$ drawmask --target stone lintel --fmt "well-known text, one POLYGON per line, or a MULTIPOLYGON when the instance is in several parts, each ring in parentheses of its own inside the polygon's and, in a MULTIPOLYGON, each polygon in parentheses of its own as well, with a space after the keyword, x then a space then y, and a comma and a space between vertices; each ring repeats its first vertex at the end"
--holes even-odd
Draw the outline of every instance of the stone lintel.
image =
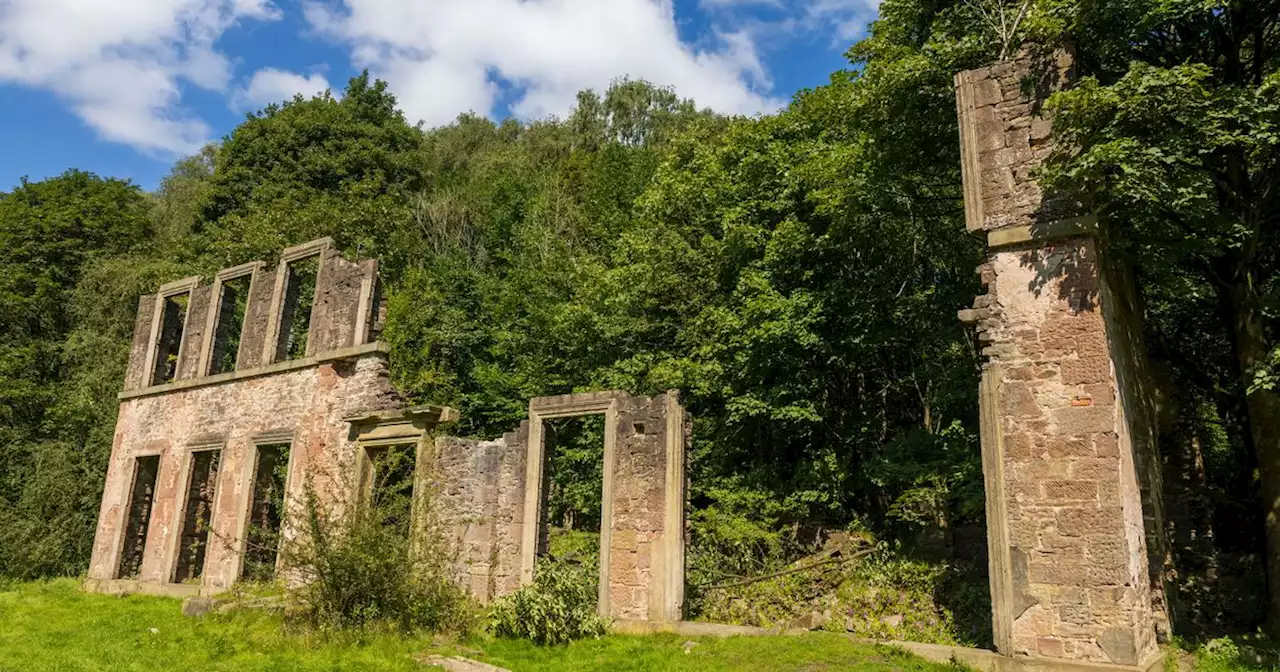
POLYGON ((215 281, 224 282, 242 277, 249 276, 255 272, 266 268, 266 264, 262 261, 252 261, 246 263, 220 270, 215 276, 215 281))
POLYGON ((619 391, 596 392, 560 395, 534 398, 530 400, 529 407, 530 413, 543 418, 558 417, 604 412, 618 399, 628 397, 627 393, 619 391))
POLYGON ((118 400, 123 400, 197 388, 313 367, 327 362, 357 359, 366 356, 373 355, 385 357, 390 351, 390 345, 384 342, 375 342, 326 352, 302 359, 283 361, 269 365, 245 370, 238 370, 216 375, 148 387, 141 389, 123 391, 117 395, 118 400))
POLYGON ((1098 228, 1097 217, 1092 214, 1051 221, 1041 224, 1024 225, 991 230, 987 235, 987 244, 989 248, 994 249, 1033 242, 1044 243, 1067 238, 1096 235, 1098 228))
POLYGON ((198 276, 192 276, 161 285, 156 294, 162 299, 188 292, 199 285, 201 278, 198 276))
POLYGON ((426 420, 433 423, 448 422, 459 419, 458 410, 445 406, 420 405, 396 410, 367 412, 345 417, 342 421, 357 425, 402 422, 412 422, 416 420, 426 420))
POLYGON ((282 265, 318 254, 322 254, 334 246, 334 241, 329 237, 324 237, 318 239, 287 248, 282 251, 280 261, 282 265))

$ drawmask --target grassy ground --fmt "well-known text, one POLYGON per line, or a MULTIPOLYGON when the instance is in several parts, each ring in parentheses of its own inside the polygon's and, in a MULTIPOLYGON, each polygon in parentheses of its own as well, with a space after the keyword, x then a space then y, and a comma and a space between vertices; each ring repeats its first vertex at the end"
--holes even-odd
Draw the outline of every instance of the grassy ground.
POLYGON ((686 654, 686 638, 671 636, 614 636, 553 648, 540 648, 524 642, 474 638, 458 643, 380 634, 359 639, 284 633, 277 618, 259 613, 191 619, 182 618, 177 600, 141 596, 117 597, 83 594, 73 580, 0 587, 0 671, 87 670, 321 670, 424 670, 414 659, 432 653, 463 655, 521 672, 539 670, 707 670, 852 670, 856 672, 945 672, 949 667, 928 663, 893 650, 854 644, 841 636, 817 633, 801 637, 738 637, 726 639, 699 639, 686 654))

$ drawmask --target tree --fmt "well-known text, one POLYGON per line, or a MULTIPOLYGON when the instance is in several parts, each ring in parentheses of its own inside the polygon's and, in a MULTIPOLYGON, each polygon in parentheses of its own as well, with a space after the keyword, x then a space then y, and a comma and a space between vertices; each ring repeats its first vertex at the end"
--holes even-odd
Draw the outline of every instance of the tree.
MULTIPOLYGON (((1280 635, 1280 390, 1276 387, 1277 337, 1273 306, 1277 298, 1277 213, 1280 209, 1280 48, 1280 2, 1138 0, 1122 3, 1045 3, 1046 25, 1062 29, 1079 43, 1082 78, 1076 87, 1055 97, 1056 130, 1061 149, 1045 179, 1050 186, 1087 193, 1118 245, 1136 264, 1150 295, 1163 287, 1182 287, 1184 296, 1156 303, 1156 317, 1186 301, 1198 301, 1211 310, 1216 322, 1191 326, 1222 332, 1237 380, 1222 382, 1233 398, 1225 404, 1239 407, 1243 442, 1257 458, 1266 531, 1270 629, 1280 635)), ((1187 330, 1156 335, 1165 352, 1177 353, 1187 330)), ((1183 360, 1181 367, 1193 378, 1200 362, 1183 360)))
POLYGON ((250 115, 221 143, 213 162, 213 174, 200 200, 198 228, 210 268, 265 256, 293 244, 327 235, 334 237, 339 245, 369 255, 379 254, 393 265, 405 263, 404 256, 418 248, 402 236, 407 229, 409 196, 422 186, 422 175, 417 153, 422 133, 407 123, 383 81, 370 81, 367 71, 351 80, 341 100, 326 92, 307 100, 300 96, 250 115))
POLYGON ((90 331, 81 329, 81 317, 88 311, 108 312, 122 303, 109 300, 109 294, 84 293, 80 286, 113 256, 132 253, 148 244, 150 230, 145 196, 131 183, 70 170, 60 176, 39 182, 23 181, 15 191, 0 197, 0 565, 6 574, 24 577, 77 573, 87 562, 106 463, 114 398, 123 364, 137 294, 127 291, 116 320, 94 320, 90 331))

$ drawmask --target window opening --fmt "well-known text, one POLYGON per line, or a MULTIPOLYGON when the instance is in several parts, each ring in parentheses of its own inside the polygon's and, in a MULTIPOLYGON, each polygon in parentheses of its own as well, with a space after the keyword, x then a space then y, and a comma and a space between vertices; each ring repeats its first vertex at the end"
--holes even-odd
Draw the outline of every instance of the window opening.
POLYGON ((189 301, 189 292, 164 298, 162 309, 162 316, 155 360, 151 383, 154 385, 166 384, 175 378, 189 301))
POLYGON ((370 511, 377 517, 381 524, 404 534, 409 535, 413 502, 416 461, 416 443, 368 448, 369 466, 366 476, 366 490, 370 511))
POLYGON ((159 455, 138 457, 134 462, 134 476, 125 528, 123 550, 117 570, 117 579, 136 579, 140 574, 151 513, 154 504, 155 488, 158 473, 159 455))
POLYGON ((219 302, 210 371, 211 375, 235 370, 246 311, 251 280, 251 276, 247 275, 221 282, 221 295, 217 298, 219 302))
POLYGON ((217 475, 221 450, 205 450, 191 453, 191 475, 188 486, 177 563, 173 579, 175 583, 198 581, 202 575, 206 552, 212 529, 212 513, 216 491, 217 475))
POLYGON ((248 581, 269 581, 274 578, 279 550, 286 503, 285 494, 288 472, 290 444, 273 444, 258 446, 246 535, 245 555, 242 576, 248 581))
POLYGON ((289 361, 306 357, 310 322, 314 302, 320 257, 317 255, 289 263, 286 267, 286 280, 284 302, 283 300, 277 351, 280 359, 289 361))

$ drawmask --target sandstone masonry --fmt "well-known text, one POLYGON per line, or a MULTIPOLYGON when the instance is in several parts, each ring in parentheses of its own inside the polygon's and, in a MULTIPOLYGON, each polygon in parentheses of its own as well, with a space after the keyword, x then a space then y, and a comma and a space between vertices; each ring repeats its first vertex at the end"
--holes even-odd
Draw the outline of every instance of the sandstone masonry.
POLYGON ((960 319, 976 324, 986 360, 980 395, 995 640, 1002 655, 1054 660, 1146 665, 1157 655, 1157 636, 1167 625, 1160 571, 1163 549, 1151 405, 1142 383, 1144 362, 1133 293, 1123 268, 1107 259, 1094 218, 1077 202, 1042 192, 1033 173, 1050 152, 1052 123, 1040 109, 1047 94, 1070 81, 1072 58, 1062 53, 1047 59, 1024 54, 1015 60, 961 73, 956 77, 968 229, 985 236, 990 253, 979 271, 987 290, 960 319))
POLYGON ((529 403, 529 419, 498 440, 484 441, 439 435, 437 425, 458 418, 452 408, 407 406, 390 384, 387 346, 376 339, 381 327, 376 261, 350 262, 337 254, 328 238, 284 250, 273 273, 260 261, 219 271, 209 286, 193 277, 166 284, 140 302, 87 584, 87 589, 187 595, 218 593, 243 577, 248 563, 278 562, 274 554, 250 547, 249 519, 275 522, 284 544, 298 533, 288 524, 308 483, 322 503, 336 510, 366 494, 375 454, 391 447, 412 449, 415 455, 415 507, 443 533, 457 583, 485 602, 529 583, 546 548, 543 419, 603 413, 606 423, 599 607, 602 614, 621 620, 677 621, 683 616, 685 455, 689 421, 675 391, 649 399, 615 391, 537 398, 529 403), (283 487, 282 510, 274 513, 262 494, 283 487), (287 460, 284 483, 271 482, 273 466, 287 460))

